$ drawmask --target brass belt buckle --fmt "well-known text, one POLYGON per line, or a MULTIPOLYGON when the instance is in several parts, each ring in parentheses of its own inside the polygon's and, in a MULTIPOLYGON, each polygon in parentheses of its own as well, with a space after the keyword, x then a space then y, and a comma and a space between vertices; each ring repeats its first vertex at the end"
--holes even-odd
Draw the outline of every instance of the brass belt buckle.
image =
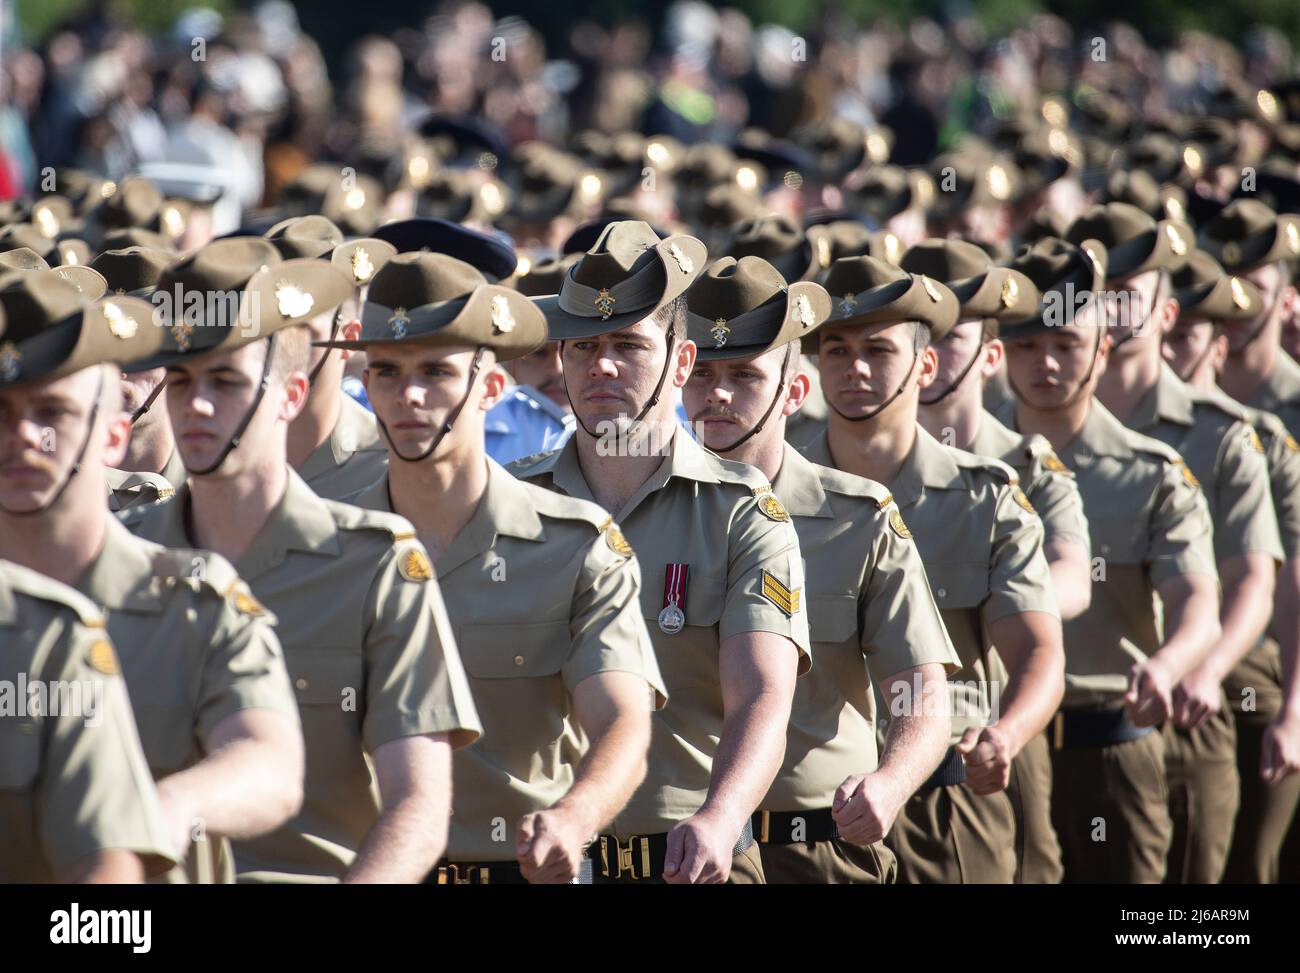
POLYGON ((648 877, 650 870, 649 843, 643 836, 631 836, 625 846, 616 836, 600 836, 600 843, 602 864, 601 873, 604 878, 622 879, 625 875, 634 880, 638 880, 648 877), (635 844, 638 840, 641 845, 641 869, 639 875, 636 866, 635 844), (614 874, 610 873, 611 859, 614 863, 614 874), (609 853, 612 844, 614 854, 609 853))
POLYGON ((766 810, 761 810, 758 812, 760 820, 759 833, 757 840, 761 843, 769 843, 770 839, 770 812, 766 810))
POLYGON ((477 872, 478 878, 478 884, 488 884, 489 878, 488 869, 475 866, 467 867, 463 878, 461 875, 460 866, 456 864, 450 864, 439 868, 438 873, 437 884, 475 884, 474 878, 477 872))
POLYGON ((1065 728, 1065 719, 1064 712, 1058 710, 1053 719, 1053 749, 1059 751, 1064 748, 1065 728))

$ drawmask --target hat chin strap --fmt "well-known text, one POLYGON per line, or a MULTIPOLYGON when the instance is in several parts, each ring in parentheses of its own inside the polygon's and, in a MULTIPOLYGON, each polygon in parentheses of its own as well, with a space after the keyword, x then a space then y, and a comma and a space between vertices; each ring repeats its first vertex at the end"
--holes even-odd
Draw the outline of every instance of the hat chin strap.
MULTIPOLYGON (((314 388, 316 379, 329 357, 336 349, 327 346, 323 351, 321 359, 311 371, 308 376, 308 380, 309 388, 314 388)), ((333 322, 331 326, 331 330, 327 341, 332 343, 336 338, 340 324, 337 311, 333 316, 333 322)))
POLYGON ((738 448, 763 429, 766 422, 783 396, 785 389, 784 375, 789 364, 794 342, 789 342, 780 371, 781 379, 778 383, 778 388, 766 410, 755 426, 730 445, 712 450, 717 453, 725 453, 733 451, 738 448))
POLYGON ((920 405, 925 406, 932 406, 937 405, 949 397, 964 381, 970 373, 984 351, 984 342, 981 341, 976 351, 957 377, 944 392, 932 399, 920 399, 920 405))
POLYGON ((67 475, 49 501, 35 509, 27 511, 13 511, 2 505, 0 507, 6 515, 13 517, 29 517, 44 514, 57 504, 76 475, 80 472, 82 462, 95 428, 100 400, 103 390, 103 376, 101 372, 89 417, 87 428, 75 458, 67 475))
POLYGON ((882 412, 900 396, 907 386, 919 360, 919 352, 914 349, 914 357, 907 373, 897 389, 883 402, 879 406, 860 416, 851 416, 844 413, 833 404, 830 397, 826 397, 827 405, 838 415, 843 419, 850 422, 860 422, 869 420, 874 418, 882 412))
POLYGON ((1217 336, 1215 334, 1207 344, 1205 349, 1200 353, 1186 370, 1184 374, 1179 374, 1179 378, 1185 382, 1190 383, 1191 379, 1206 359, 1213 349, 1214 341, 1217 336))
POLYGON ((1113 348, 1117 349, 1130 340, 1140 331, 1144 329, 1160 305, 1160 294, 1165 277, 1164 271, 1158 281, 1157 288, 1153 297, 1152 306, 1147 312, 1140 324, 1135 327, 1129 329, 1127 333, 1117 340, 1113 340, 1113 348))
POLYGON ((485 346, 477 346, 468 375, 465 394, 451 412, 429 447, 417 456, 409 457, 402 454, 397 448, 383 420, 375 413, 376 421, 386 440, 391 453, 402 461, 410 463, 420 463, 432 455, 453 427, 472 393, 474 382, 481 367, 483 354, 485 350, 485 346))
POLYGON ((269 385, 272 364, 279 332, 270 334, 265 359, 259 384, 253 401, 241 420, 235 432, 214 462, 204 469, 186 469, 190 476, 203 476, 211 474, 221 467, 231 452, 238 447, 247 428, 259 408, 269 385))
MULTIPOLYGON (((664 365, 653 393, 647 401, 645 405, 631 422, 632 427, 638 425, 656 404, 660 398, 672 363, 676 340, 671 334, 668 338, 664 365)), ((588 428, 579 415, 575 407, 573 413, 575 420, 587 435, 594 439, 600 439, 599 435, 588 428)), ((572 397, 568 390, 567 377, 562 368, 562 379, 565 385, 566 393, 572 407, 572 397)), ((561 353, 565 343, 561 341, 561 353)))
POLYGON ((165 377, 155 388, 146 399, 132 414, 129 421, 132 426, 149 411, 153 404, 165 388, 166 382, 165 377))

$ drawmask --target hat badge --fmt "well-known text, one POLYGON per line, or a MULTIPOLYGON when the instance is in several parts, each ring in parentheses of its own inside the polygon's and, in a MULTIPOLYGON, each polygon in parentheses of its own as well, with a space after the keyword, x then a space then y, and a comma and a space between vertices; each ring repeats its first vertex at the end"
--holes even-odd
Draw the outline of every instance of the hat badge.
POLYGON ((8 382, 15 381, 21 372, 22 356, 13 342, 5 342, 0 348, 0 378, 8 382))
POLYGON ((185 229, 184 219, 179 209, 175 206, 168 206, 163 209, 160 219, 164 230, 169 236, 175 238, 181 236, 185 229))
POLYGON ((394 310, 393 315, 389 318, 387 323, 389 324, 393 337, 400 340, 406 337, 407 333, 407 327, 410 323, 410 319, 404 307, 399 307, 394 310))
POLYGON ((494 334, 508 333, 516 327, 516 321, 511 312, 507 296, 499 295, 492 298, 491 305, 491 318, 494 334))
POLYGON ((58 235, 60 227, 57 219, 48 207, 40 207, 33 215, 33 221, 41 235, 52 239, 58 235))
POLYGON ((314 305, 314 299, 311 294, 284 280, 279 280, 276 285, 275 290, 278 312, 282 318, 302 317, 307 315, 314 305))
POLYGON ((793 317, 801 324, 804 329, 812 327, 815 322, 815 316, 807 295, 801 294, 795 299, 793 317))
POLYGON ((720 348, 724 346, 731 329, 729 327, 725 318, 720 317, 714 320, 714 325, 709 332, 715 343, 715 348, 720 348))
POLYGON ((1243 310, 1246 310, 1250 304, 1249 298, 1239 278, 1234 276, 1230 278, 1230 289, 1232 298, 1234 305, 1243 310))
POLYGON ((937 303, 941 301, 941 294, 928 276, 920 273, 919 278, 927 294, 932 302, 937 303))
POLYGON ((993 198, 1000 201, 1008 198, 1010 194, 1010 180, 1005 170, 1002 166, 995 164, 989 168, 987 175, 987 183, 989 191, 993 198))
POLYGON ((1230 265, 1237 264, 1241 258, 1241 253, 1239 245, 1234 241, 1229 241, 1223 245, 1221 253, 1223 262, 1230 265))
POLYGON ((1000 299, 1001 304, 1004 308, 1008 308, 1012 306, 1018 298, 1019 290, 1017 281, 1009 275, 1004 280, 1001 286, 1000 299))
POLYGON ((108 329, 113 336, 121 340, 129 339, 136 334, 138 327, 137 323, 133 318, 129 317, 116 304, 106 303, 102 307, 104 316, 108 323, 108 329))
POLYGON ((839 303, 839 309, 842 315, 849 316, 853 314, 856 309, 857 303, 856 295, 850 292, 844 294, 839 303))
POLYGON ((832 261, 832 253, 830 244, 826 237, 819 235, 816 240, 817 258, 819 265, 824 268, 829 267, 832 261))
POLYGON ((363 247, 356 247, 351 256, 351 269, 354 278, 359 284, 369 280, 375 271, 374 265, 367 250, 363 247))
POLYGON ((191 346, 191 335, 195 328, 194 324, 187 321, 183 321, 172 326, 170 331, 178 349, 183 352, 189 351, 191 346))
POLYGON ((891 232, 887 232, 884 236, 883 240, 885 252, 885 258, 888 262, 896 264, 899 263, 901 242, 898 236, 891 232))
POLYGON ((1293 255, 1300 254, 1300 231, 1297 230, 1296 224, 1289 222, 1286 225, 1284 233, 1287 243, 1289 249, 1293 255))
POLYGON ((1172 252, 1178 256, 1182 256, 1186 254, 1187 250, 1187 244, 1181 235, 1172 224, 1166 224, 1165 229, 1172 252))
POLYGON ((607 320, 613 313, 615 306, 616 300, 611 293, 608 288, 601 288, 593 302, 603 320, 607 320))
POLYGON ((683 273, 692 273, 694 269, 694 263, 679 247, 675 242, 668 247, 669 253, 683 273))

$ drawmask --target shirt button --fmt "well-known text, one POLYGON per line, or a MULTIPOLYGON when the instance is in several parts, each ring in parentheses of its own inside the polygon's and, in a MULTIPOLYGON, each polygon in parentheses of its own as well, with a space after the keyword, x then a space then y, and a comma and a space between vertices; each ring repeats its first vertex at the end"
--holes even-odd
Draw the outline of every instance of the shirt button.
POLYGON ((1102 544, 1100 548, 1102 554, 1105 555, 1110 553, 1110 545, 1106 544, 1102 544))
POLYGON ((940 599, 945 598, 947 593, 945 588, 940 587, 936 593, 940 599))
POLYGON ((520 655, 514 656, 514 664, 517 666, 522 666, 524 663, 524 657, 520 655))
POLYGON ((308 681, 304 678, 299 677, 295 682, 296 688, 303 690, 308 687, 308 681))

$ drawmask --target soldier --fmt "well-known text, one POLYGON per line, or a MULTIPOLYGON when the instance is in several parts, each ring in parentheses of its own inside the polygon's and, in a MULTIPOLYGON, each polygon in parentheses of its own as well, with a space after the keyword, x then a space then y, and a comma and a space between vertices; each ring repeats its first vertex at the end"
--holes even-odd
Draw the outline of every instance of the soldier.
POLYGON ((340 344, 367 352, 366 387, 391 455, 387 475, 349 502, 407 516, 431 555, 486 733, 481 741, 455 755, 453 811, 447 854, 429 880, 441 883, 566 882, 591 875, 583 849, 625 804, 643 776, 651 729, 647 693, 660 706, 665 696, 639 602, 639 570, 631 549, 606 513, 594 505, 518 481, 485 455, 483 420, 504 391, 504 374, 493 365, 525 356, 545 340, 545 318, 526 297, 499 285, 488 285, 473 267, 443 254, 412 253, 396 256, 376 277, 370 291, 359 339, 340 344), (566 724, 573 721, 591 744, 577 767, 563 752, 566 724))
POLYGON ((772 264, 753 256, 717 260, 687 292, 687 330, 700 352, 682 395, 703 444, 724 456, 756 466, 783 498, 797 530, 806 571, 806 597, 817 665, 796 684, 784 762, 753 820, 767 882, 882 883, 895 879, 895 858, 882 841, 905 801, 940 763, 950 731, 944 675, 960 667, 926 580, 919 554, 887 490, 879 484, 811 463, 784 441, 786 421, 810 390, 800 363, 800 345, 830 313, 830 299, 820 286, 810 282, 786 283, 772 264), (892 718, 877 761, 875 682, 887 700, 906 693, 933 703, 892 718))
POLYGON ((1300 645, 1300 447, 1275 415, 1237 404, 1218 388, 1214 378, 1229 353, 1224 321, 1255 319, 1264 307, 1259 289, 1244 279, 1226 273, 1206 251, 1194 250, 1173 280, 1179 305, 1178 319, 1162 345, 1167 362, 1189 386, 1231 408, 1244 408, 1265 449, 1271 494, 1286 559, 1277 575, 1272 622, 1268 634, 1241 659, 1225 681, 1237 731, 1237 764, 1240 777, 1240 804, 1224 877, 1225 881, 1271 883, 1279 880, 1279 852, 1300 800, 1300 692, 1296 660, 1300 645))
MULTIPOLYGON (((87 599, 57 581, 0 559, 0 678, 7 688, 22 687, 13 712, 0 719, 0 814, 6 822, 5 842, 0 850, 0 883, 129 883, 169 870, 175 862, 171 838, 140 747, 125 687, 103 617, 87 599), (32 710, 32 688, 80 691, 83 705, 32 710)), ((20 478, 46 474, 28 462, 24 471, 14 461, 8 432, 0 442, 0 491, 7 495, 11 484, 20 478)))
MULTIPOLYGON (((184 464, 177 453, 165 402, 162 398, 164 369, 156 368, 140 372, 122 372, 121 385, 124 408, 130 413, 131 431, 121 468, 106 469, 110 489, 109 509, 116 512, 137 505, 169 498, 185 480, 184 464)), ((136 246, 102 252, 92 262, 90 267, 104 276, 109 292, 150 300, 163 270, 176 257, 168 251, 136 246)))
POLYGON ((685 334, 683 293, 705 266, 702 243, 684 234, 661 239, 642 221, 612 221, 566 277, 557 296, 538 299, 553 338, 561 340, 565 381, 579 428, 561 450, 515 464, 515 475, 614 511, 643 565, 665 585, 646 585, 640 599, 671 701, 654 719, 647 779, 599 842, 602 862, 595 881, 762 882, 762 869, 749 822, 781 764, 796 674, 807 669, 808 636, 798 542, 788 514, 757 470, 719 459, 677 429, 674 401, 664 390, 683 386, 694 363, 696 346, 685 334))
POLYGON ((169 546, 209 547, 227 558, 274 616, 297 697, 307 748, 302 812, 268 836, 234 843, 238 877, 246 881, 419 881, 441 854, 447 827, 450 749, 470 742, 480 733, 431 566, 409 523, 399 517, 364 511, 317 497, 286 464, 287 429, 306 400, 310 333, 302 324, 327 325, 349 290, 348 278, 322 260, 282 261, 273 246, 261 239, 236 237, 213 242, 168 269, 158 286, 177 303, 158 305, 167 327, 165 348, 148 365, 166 364, 169 412, 190 479, 168 502, 128 511, 123 519, 140 536, 169 546))
POLYGON ((162 330, 150 326, 151 306, 140 300, 120 296, 88 306, 73 289, 53 275, 38 270, 0 288, 0 303, 7 308, 17 364, 0 383, 0 408, 5 432, 34 452, 46 446, 47 476, 15 485, 0 508, 0 555, 78 589, 108 614, 108 635, 118 647, 146 759, 156 780, 177 856, 183 861, 193 840, 186 870, 173 873, 172 880, 214 881, 230 854, 224 838, 255 837, 283 824, 301 804, 302 742, 298 718, 278 642, 262 613, 225 559, 200 551, 169 551, 134 537, 106 511, 97 482, 106 466, 122 453, 130 428, 121 408, 119 367, 158 350, 162 330), (43 414, 64 418, 41 427, 43 414), (88 414, 84 424, 71 424, 83 409, 88 414))
MULTIPOLYGON (((948 751, 936 771, 907 802, 888 841, 899 857, 899 880, 906 883, 1011 882, 1014 878, 1014 813, 1006 791, 1012 758, 1045 726, 1060 699, 1062 664, 1059 621, 1042 548, 1043 530, 1013 471, 1002 463, 943 446, 916 423, 920 390, 932 382, 937 361, 929 343, 945 338, 960 313, 956 297, 945 285, 868 256, 836 260, 823 282, 830 293, 842 295, 830 320, 817 333, 824 392, 831 414, 826 433, 803 449, 811 461, 877 480, 891 491, 917 544, 933 592, 962 667, 949 682, 954 713, 948 751)), ((886 701, 894 713, 905 700, 886 701)))
MULTIPOLYGON (((349 352, 325 348, 313 351, 308 375, 310 390, 306 404, 289 428, 289 462, 311 490, 324 499, 339 500, 377 481, 386 469, 386 454, 372 414, 343 391, 342 385, 349 352)), ((344 243, 342 231, 324 216, 312 215, 287 219, 273 226, 265 235, 285 259, 326 259, 346 275, 353 288, 330 322, 322 318, 310 326, 313 341, 332 341, 337 335, 354 339, 361 329, 357 317, 365 288, 378 270, 397 252, 392 245, 378 239, 362 238, 344 243)))
POLYGON ((1076 477, 1087 514, 1095 566, 1090 608, 1065 624, 1066 686, 1064 703, 1053 724, 1053 823, 1062 845, 1066 881, 1161 882, 1171 839, 1162 736, 1152 730, 1175 712, 1174 690, 1179 680, 1198 665, 1218 636, 1218 606, 1209 517, 1203 496, 1176 452, 1161 442, 1126 430, 1092 395, 1109 349, 1103 309, 1093 295, 1104 287, 1106 251, 1096 240, 1083 248, 1049 236, 1021 253, 1012 266, 1026 274, 1045 295, 1040 310, 1026 321, 1002 326, 1009 379, 1017 400, 997 417, 1022 434, 1042 433, 1076 477), (1163 627, 1153 601, 1157 594, 1163 604, 1163 627))
MULTIPOLYGON (((936 378, 920 395, 919 421, 931 435, 948 444, 976 454, 1000 459, 1015 470, 1030 502, 1043 522, 1044 550, 1061 619, 1075 618, 1087 608, 1091 595, 1091 570, 1086 517, 1074 477, 1041 436, 1023 437, 1002 425, 981 406, 984 383, 1001 371, 1004 351, 998 336, 999 323, 1020 320, 1036 310, 1041 296, 1032 281, 1017 271, 995 267, 983 249, 962 240, 928 240, 911 247, 900 263, 905 271, 925 274, 949 285, 960 302, 959 320, 945 338, 932 344, 937 360, 936 378)), ((1029 884, 1057 884, 1062 878, 1060 847, 1051 823, 1051 758, 1046 734, 1034 734, 1013 760, 1008 789, 1017 823, 1017 881, 1029 884)))
POLYGON ((1111 350, 1097 386, 1096 397, 1128 428, 1166 443, 1178 452, 1204 490, 1214 529, 1213 541, 1221 587, 1220 636, 1209 656, 1175 686, 1174 699, 1187 699, 1189 722, 1173 721, 1165 724, 1170 809, 1174 828, 1167 878, 1170 882, 1215 883, 1222 876, 1238 804, 1235 725, 1220 684, 1262 635, 1271 612, 1275 569, 1283 557, 1269 487, 1263 447, 1241 409, 1196 395, 1163 362, 1160 343, 1178 315, 1170 278, 1190 249, 1190 230, 1174 221, 1156 221, 1135 207, 1118 202, 1088 209, 1066 232, 1074 243, 1096 238, 1108 249, 1107 304, 1111 350))

